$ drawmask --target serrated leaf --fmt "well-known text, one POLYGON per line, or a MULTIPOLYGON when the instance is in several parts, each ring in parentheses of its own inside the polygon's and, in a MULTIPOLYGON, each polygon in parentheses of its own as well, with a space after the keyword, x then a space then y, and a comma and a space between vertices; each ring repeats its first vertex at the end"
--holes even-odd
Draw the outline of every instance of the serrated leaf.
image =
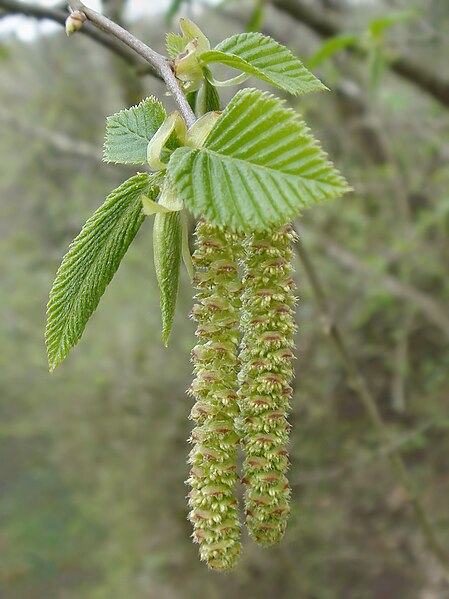
POLYGON ((298 95, 327 89, 288 49, 269 37, 257 32, 248 32, 232 36, 224 40, 212 50, 201 54, 200 58, 203 63, 208 64, 217 62, 245 72, 286 91, 294 95, 298 95))
POLYGON ((153 232, 154 258, 155 267, 160 293, 160 302, 162 321, 162 339, 165 346, 167 344, 174 318, 179 285, 179 279, 182 251, 182 221, 180 212, 170 212, 166 213, 156 213, 155 218, 153 232))
POLYGON ((103 293, 118 268, 123 257, 136 234, 144 218, 142 211, 141 195, 145 195, 155 199, 159 188, 152 187, 153 178, 147 174, 139 174, 126 181, 109 195, 103 205, 88 219, 77 238, 73 241, 58 270, 50 295, 47 313, 46 338, 49 364, 51 372, 67 356, 70 350, 80 339, 88 320, 96 308, 103 293))
POLYGON ((213 128, 202 148, 194 149, 185 147, 175 150, 168 165, 169 177, 179 197, 196 217, 203 215, 215 225, 228 226, 238 231, 265 230, 277 224, 286 222, 298 214, 301 209, 338 196, 349 189, 346 182, 334 167, 308 129, 295 112, 284 107, 281 100, 255 89, 245 89, 235 95, 213 128))
POLYGON ((166 113, 161 103, 151 95, 136 106, 119 112, 107 118, 106 127, 106 134, 104 148, 104 161, 125 164, 146 164, 147 148, 149 142, 166 118, 166 113))
POLYGON ((183 53, 188 40, 182 35, 171 32, 166 34, 166 47, 168 55, 173 59, 177 57, 179 54, 183 53))

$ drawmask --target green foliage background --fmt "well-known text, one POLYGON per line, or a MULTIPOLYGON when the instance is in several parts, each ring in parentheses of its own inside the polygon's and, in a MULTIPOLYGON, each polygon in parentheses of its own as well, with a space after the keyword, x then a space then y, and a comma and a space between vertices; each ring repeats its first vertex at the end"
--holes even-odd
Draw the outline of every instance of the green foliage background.
MULTIPOLYGON (((168 350, 161 346, 157 286, 152 264, 151 222, 145 222, 75 351, 53 376, 48 375, 43 337, 48 291, 61 258, 86 219, 133 169, 100 163, 105 117, 151 93, 163 99, 163 91, 152 78, 138 79, 107 52, 78 35, 68 41, 61 32, 25 43, 10 38, 0 61, 0 304, 2 317, 0 321, 0 597, 7 599, 187 599, 201 597, 336 599, 446 599, 449 589, 426 550, 405 498, 370 425, 331 342, 300 264, 296 264, 300 300, 297 372, 292 418, 292 455, 293 513, 284 542, 267 551, 246 542, 241 566, 225 577, 209 572, 198 561, 186 517, 186 488, 190 401, 184 393, 191 380, 190 348, 193 344, 193 325, 188 319, 193 290, 183 272, 177 318, 168 350)), ((357 193, 305 212, 298 226, 331 299, 331 308, 389 426, 393 443, 399 445, 441 542, 449 550, 449 413, 448 278, 449 250, 449 113, 419 90, 391 75, 382 60, 398 50, 443 74, 448 48, 449 6, 436 0, 413 2, 375 2, 348 10, 343 2, 320 2, 329 16, 339 12, 346 33, 365 31, 370 21, 387 15, 392 8, 417 7, 421 15, 384 31, 382 39, 364 36, 370 51, 367 59, 330 53, 316 72, 334 92, 293 101, 357 193)), ((266 8, 262 28, 303 57, 316 55, 321 42, 304 27, 272 8, 266 8)), ((206 7, 199 21, 214 43, 245 28, 261 3, 225 3, 221 8, 227 16, 206 7)), ((132 29, 160 51, 163 47, 163 15, 132 29)))

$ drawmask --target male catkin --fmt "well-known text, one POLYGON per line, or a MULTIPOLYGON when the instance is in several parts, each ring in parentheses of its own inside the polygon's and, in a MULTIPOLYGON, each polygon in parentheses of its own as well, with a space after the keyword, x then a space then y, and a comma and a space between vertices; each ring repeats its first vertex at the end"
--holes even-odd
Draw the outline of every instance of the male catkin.
POLYGON ((241 281, 238 275, 237 260, 241 246, 239 234, 213 226, 201 219, 196 227, 196 249, 192 258, 196 267, 195 283, 198 289, 192 315, 198 324, 196 332, 200 343, 192 350, 195 378, 189 391, 196 399, 190 416, 197 424, 191 435, 192 448, 189 458, 192 467, 188 481, 191 488, 189 496, 190 511, 189 516, 194 528, 193 539, 200 544, 200 556, 211 568, 224 570, 234 566, 240 553, 240 526, 237 501, 234 496, 234 488, 238 479, 236 461, 239 437, 235 430, 235 424, 238 413, 236 388, 238 371, 239 315, 241 288, 241 281))
POLYGON ((266 233, 256 233, 245 238, 243 263, 245 271, 243 283, 241 326, 243 334, 241 352, 240 388, 238 393, 240 414, 238 419, 242 445, 246 454, 244 469, 246 524, 251 535, 260 545, 270 545, 279 541, 285 532, 289 511, 290 486, 285 474, 289 464, 287 449, 289 426, 287 416, 292 389, 290 385, 293 373, 292 364, 294 342, 293 338, 296 328, 294 314, 295 300, 291 261, 292 251, 290 246, 296 235, 290 224, 266 233))

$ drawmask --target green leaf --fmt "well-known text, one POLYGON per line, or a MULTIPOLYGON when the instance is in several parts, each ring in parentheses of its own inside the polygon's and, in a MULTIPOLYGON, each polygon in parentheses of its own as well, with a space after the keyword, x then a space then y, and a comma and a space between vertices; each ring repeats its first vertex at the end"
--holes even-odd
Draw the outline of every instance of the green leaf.
POLYGON ((166 118, 166 113, 161 103, 151 95, 138 105, 129 109, 123 110, 107 118, 105 143, 104 148, 104 161, 126 164, 146 164, 147 156, 147 145, 166 118))
POLYGON ((262 28, 265 17, 265 4, 266 0, 255 0, 255 7, 247 24, 245 28, 247 32, 259 31, 262 28))
POLYGON ((185 48, 188 41, 183 35, 177 34, 172 32, 166 33, 166 46, 168 55, 173 59, 177 57, 177 56, 185 51, 185 48))
POLYGON ((196 149, 185 147, 175 150, 168 165, 168 175, 179 197, 196 217, 203 215, 215 225, 228 226, 238 231, 265 230, 292 219, 301 209, 338 196, 349 189, 346 182, 329 161, 305 124, 294 111, 286 108, 277 98, 255 89, 245 89, 235 95, 213 128, 202 148, 196 149))
POLYGON ((104 204, 88 219, 77 238, 73 241, 58 270, 50 295, 47 313, 46 338, 50 371, 54 370, 81 338, 85 325, 97 306, 101 297, 112 278, 143 220, 141 196, 146 195, 155 200, 159 188, 152 186, 153 178, 147 174, 138 174, 125 182, 108 196, 104 204))
POLYGON ((153 233, 154 257, 155 268, 160 292, 160 302, 162 321, 162 340, 166 347, 174 318, 179 285, 179 279, 182 251, 182 221, 180 212, 169 212, 155 214, 153 233))
POLYGON ((322 44, 314 55, 308 60, 307 64, 308 68, 312 69, 320 65, 338 52, 347 48, 353 46, 357 43, 358 39, 357 35, 347 34, 341 34, 333 37, 327 40, 322 44))
POLYGON ((187 212, 184 209, 181 213, 182 237, 182 258, 191 282, 193 282, 194 274, 194 267, 189 245, 189 233, 187 212))
POLYGON ((219 44, 212 50, 201 54, 200 58, 203 63, 220 63, 247 73, 295 95, 303 94, 326 89, 324 85, 311 73, 304 66, 289 50, 272 39, 257 32, 249 32, 236 35, 228 38, 219 44))
POLYGON ((382 17, 372 20, 369 24, 368 31, 373 37, 378 38, 382 36, 385 30, 397 24, 399 24, 418 17, 420 13, 416 10, 404 10, 402 11, 393 11, 382 17))
MULTIPOLYGON (((197 93, 195 108, 195 113, 198 118, 208 112, 214 111, 218 111, 221 109, 220 98, 217 89, 205 78, 200 88, 197 93)), ((208 71, 206 66, 205 69, 208 71)))

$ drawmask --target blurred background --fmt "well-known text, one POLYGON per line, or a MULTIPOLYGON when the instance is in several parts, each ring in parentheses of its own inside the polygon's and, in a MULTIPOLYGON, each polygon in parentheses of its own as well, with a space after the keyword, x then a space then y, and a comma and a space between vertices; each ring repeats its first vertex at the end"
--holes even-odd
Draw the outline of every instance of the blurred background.
POLYGON ((244 552, 239 566, 226 576, 210 572, 199 562, 186 517, 186 487, 190 400, 184 393, 191 381, 190 347, 195 343, 189 314, 193 291, 185 275, 182 281, 177 319, 168 350, 161 347, 157 289, 152 262, 151 225, 146 221, 78 345, 54 376, 48 374, 44 342, 47 294, 62 256, 86 219, 133 169, 101 163, 104 117, 153 93, 171 106, 158 82, 87 35, 64 36, 65 5, 47 1, 0 0, 0 553, 0 599, 255 599, 448 599, 449 587, 439 565, 428 549, 406 495, 388 459, 393 450, 400 450, 443 551, 449 556, 449 242, 449 3, 441 0, 293 0, 185 1, 103 0, 102 10, 162 53, 165 30, 177 30, 178 15, 194 17, 214 44, 228 35, 247 30, 261 30, 289 46, 333 91, 287 102, 300 111, 356 192, 304 214, 297 223, 305 249, 328 297, 329 310, 325 320, 301 261, 295 264, 300 299, 297 372, 292 416, 292 517, 283 543, 269 550, 254 546, 244 532, 244 552), (329 334, 329 318, 337 323, 352 363, 363 376, 389 431, 389 443, 379 440, 347 369, 347 361, 329 334))

